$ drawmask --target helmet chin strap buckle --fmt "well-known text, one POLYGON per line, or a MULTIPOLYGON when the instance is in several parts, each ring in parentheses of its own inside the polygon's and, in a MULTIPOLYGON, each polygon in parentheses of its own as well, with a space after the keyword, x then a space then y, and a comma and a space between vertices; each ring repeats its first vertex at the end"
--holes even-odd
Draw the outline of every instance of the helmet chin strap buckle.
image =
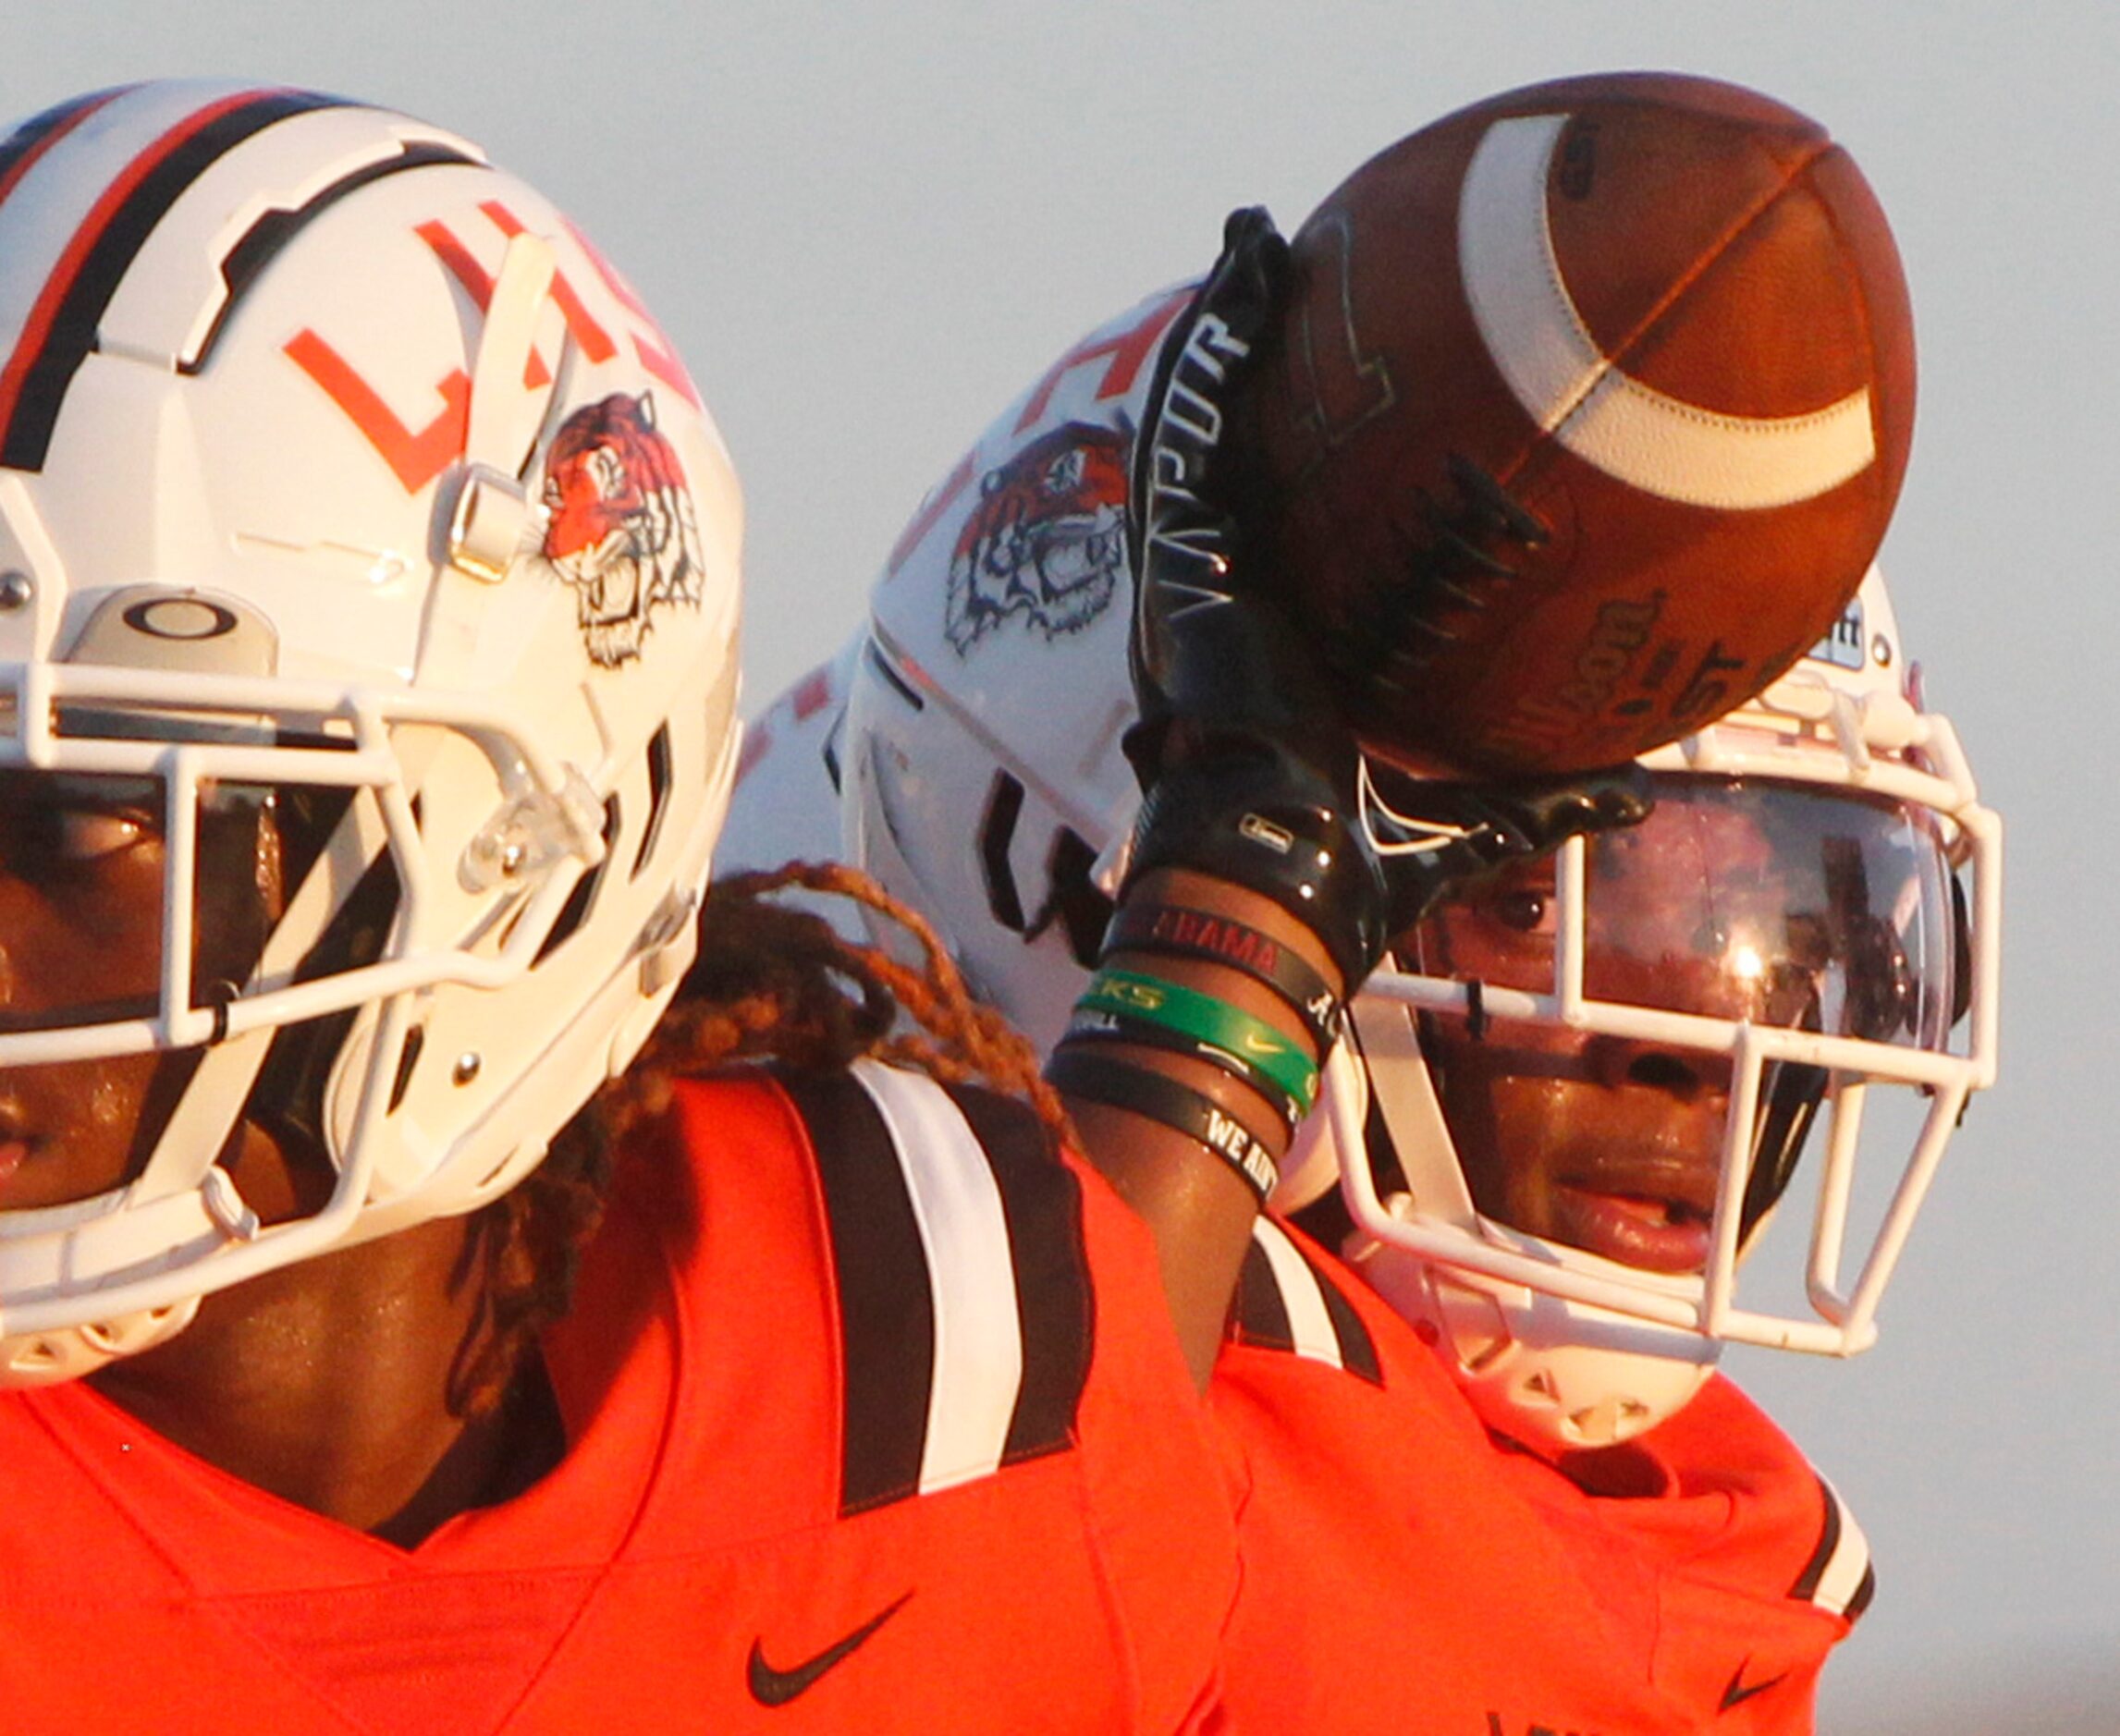
POLYGON ((469 893, 485 892, 503 883, 526 886, 545 868, 570 856, 579 857, 586 867, 594 867, 603 858, 603 806, 577 767, 568 766, 565 786, 558 790, 532 790, 501 806, 469 841, 459 862, 459 884, 469 893))
POLYGON ((515 479, 484 463, 466 464, 447 530, 447 551, 450 566, 483 583, 500 584, 523 547, 525 529, 532 516, 526 488, 515 479))
POLYGON ((255 1211, 242 1198, 227 1170, 216 1164, 206 1170, 201 1181, 201 1197, 204 1208, 216 1226, 232 1241, 247 1242, 255 1241, 262 1232, 263 1225, 255 1211))

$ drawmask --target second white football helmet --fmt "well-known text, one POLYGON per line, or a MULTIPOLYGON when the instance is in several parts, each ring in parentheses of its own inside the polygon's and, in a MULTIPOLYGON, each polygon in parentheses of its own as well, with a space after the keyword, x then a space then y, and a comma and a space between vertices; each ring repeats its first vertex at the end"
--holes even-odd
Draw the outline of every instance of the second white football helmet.
POLYGON ((1756 701, 1696 737, 1649 756, 1659 807, 1636 831, 1566 845, 1556 861, 1468 889, 1403 937, 1354 1005, 1354 1040, 1333 1057, 1323 1120, 1343 1189, 1356 1229, 1345 1252, 1432 1342, 1494 1426, 1563 1447, 1602 1446, 1648 1428, 1685 1402, 1730 1341, 1845 1356, 1870 1345, 1881 1296, 1968 1095, 1993 1082, 1997 1034, 2000 824, 1982 804, 1949 721, 1922 709, 1881 582, 1873 572, 1833 635, 1756 701), (1807 1246, 1774 1306, 1740 1302, 1740 1277, 1808 1145, 1814 1145, 1807 1246))

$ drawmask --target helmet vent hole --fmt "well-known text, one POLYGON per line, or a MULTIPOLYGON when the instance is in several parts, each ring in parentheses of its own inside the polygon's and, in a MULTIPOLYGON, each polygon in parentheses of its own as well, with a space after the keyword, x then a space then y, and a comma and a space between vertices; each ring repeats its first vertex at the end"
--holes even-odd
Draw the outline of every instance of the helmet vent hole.
POLYGON ((656 843, 668 805, 668 798, 672 783, 672 750, 668 726, 667 722, 656 729, 646 746, 645 761, 649 795, 649 807, 631 875, 636 880, 642 873, 656 843))
POLYGON ((1048 868, 1050 889, 1046 910, 1040 912, 1041 923, 1056 912, 1063 924, 1071 955, 1084 969, 1094 968, 1113 912, 1113 902, 1097 886, 1091 877, 1097 853, 1072 827, 1062 827, 1055 837, 1048 868))
POLYGON ((476 1182, 474 1192, 482 1195, 496 1190, 513 1171, 520 1148, 511 1148, 476 1182))
POLYGON ((989 914, 1003 927, 1020 935, 1030 928, 1009 854, 1026 795, 1023 784, 1004 769, 995 774, 978 834, 981 866, 989 914))
POLYGON ((388 1112, 393 1113, 401 1106, 424 1044, 424 1027, 415 1026, 408 1032, 400 1055, 388 1103, 388 1112))
POLYGON ((534 959, 533 968, 541 965, 584 924, 591 911, 611 860, 611 848, 621 832, 619 797, 614 793, 605 801, 605 824, 602 831, 607 850, 602 861, 577 883, 534 959))

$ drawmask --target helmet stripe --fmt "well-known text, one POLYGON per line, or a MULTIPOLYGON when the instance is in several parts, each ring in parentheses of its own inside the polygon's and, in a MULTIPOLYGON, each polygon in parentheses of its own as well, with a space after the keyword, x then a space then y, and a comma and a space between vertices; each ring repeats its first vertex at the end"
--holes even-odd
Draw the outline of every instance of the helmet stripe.
POLYGON ((304 92, 245 92, 205 105, 159 136, 112 180, 72 238, 43 286, 0 376, 0 467, 35 471, 42 468, 67 390, 81 363, 95 347, 102 315, 139 251, 187 187, 222 155, 258 132, 290 115, 344 104, 344 100, 304 92))
POLYGON ((91 94, 48 109, 22 123, 0 146, 0 203, 4 203, 18 184, 41 157, 87 118, 113 100, 138 87, 123 86, 91 94))
POLYGON ((476 165, 482 160, 465 151, 437 142, 405 142, 397 157, 365 165, 327 186, 294 211, 280 205, 263 213, 236 242, 219 266, 227 293, 196 353, 179 362, 178 372, 190 376, 203 370, 228 320, 248 288, 302 228, 344 197, 381 178, 408 169, 442 165, 476 165))

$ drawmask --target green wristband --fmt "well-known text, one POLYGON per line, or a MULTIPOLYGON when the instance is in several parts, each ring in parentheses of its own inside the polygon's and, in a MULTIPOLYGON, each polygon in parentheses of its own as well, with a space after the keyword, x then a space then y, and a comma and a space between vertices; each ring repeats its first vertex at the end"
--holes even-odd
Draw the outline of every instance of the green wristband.
POLYGON ((1227 1058, 1242 1073, 1256 1072, 1271 1082, 1305 1112, 1315 1104, 1319 1074, 1317 1064, 1302 1053, 1298 1044, 1273 1026, 1216 997, 1157 977, 1130 971, 1104 970, 1095 974, 1076 1005, 1078 1011, 1111 1013, 1160 1027, 1190 1039, 1227 1058))

